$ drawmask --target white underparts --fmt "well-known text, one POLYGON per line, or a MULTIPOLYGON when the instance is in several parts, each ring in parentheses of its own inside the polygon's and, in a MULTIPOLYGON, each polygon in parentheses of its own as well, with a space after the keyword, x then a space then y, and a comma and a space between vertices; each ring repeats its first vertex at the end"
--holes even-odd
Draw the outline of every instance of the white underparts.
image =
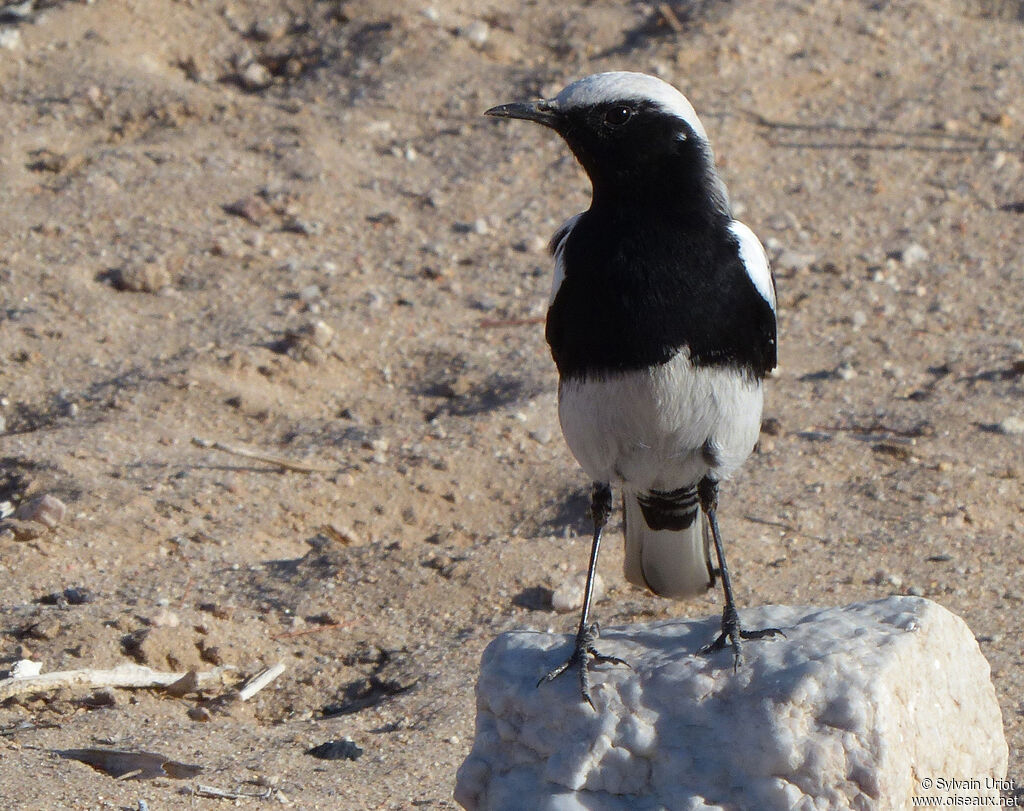
POLYGON ((730 367, 694 367, 685 349, 666 363, 647 369, 612 374, 600 379, 571 379, 562 381, 559 388, 559 416, 568 447, 591 479, 619 486, 628 492, 669 491, 698 483, 706 474, 722 480, 732 474, 750 454, 759 436, 762 405, 761 382, 730 367))

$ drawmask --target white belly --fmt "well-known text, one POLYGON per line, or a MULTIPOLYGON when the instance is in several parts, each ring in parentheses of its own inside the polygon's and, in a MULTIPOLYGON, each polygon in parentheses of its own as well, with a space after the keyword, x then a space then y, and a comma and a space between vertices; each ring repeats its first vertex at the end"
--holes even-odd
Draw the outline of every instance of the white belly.
POLYGON ((762 405, 761 381, 744 378, 733 369, 694 367, 684 351, 667 363, 647 370, 622 373, 601 381, 565 381, 559 387, 559 418, 568 446, 586 473, 596 481, 614 483, 629 491, 671 490, 695 484, 709 473, 722 480, 735 471, 750 454, 759 436, 762 405))

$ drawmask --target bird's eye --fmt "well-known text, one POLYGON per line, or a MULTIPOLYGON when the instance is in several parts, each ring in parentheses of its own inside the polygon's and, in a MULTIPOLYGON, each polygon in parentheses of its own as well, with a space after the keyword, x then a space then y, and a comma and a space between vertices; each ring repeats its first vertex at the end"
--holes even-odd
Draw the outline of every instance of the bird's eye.
POLYGON ((604 123, 613 127, 618 127, 623 125, 633 116, 633 111, 630 107, 623 105, 617 105, 609 108, 606 112, 604 118, 604 123))

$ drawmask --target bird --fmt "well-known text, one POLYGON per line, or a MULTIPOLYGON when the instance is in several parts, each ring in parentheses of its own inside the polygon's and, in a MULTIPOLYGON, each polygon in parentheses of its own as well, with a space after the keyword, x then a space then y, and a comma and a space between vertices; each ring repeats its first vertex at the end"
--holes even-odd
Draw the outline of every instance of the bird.
POLYGON ((589 618, 602 535, 613 509, 612 487, 621 492, 625 549, 624 574, 629 581, 665 598, 684 599, 705 593, 720 577, 725 598, 719 635, 698 652, 706 655, 731 647, 734 672, 741 666, 743 641, 782 635, 779 629, 746 630, 741 625, 718 522, 719 485, 738 470, 758 442, 763 404, 763 380, 777 365, 776 289, 767 254, 752 229, 735 219, 706 132, 691 103, 677 88, 657 77, 625 70, 592 74, 569 84, 553 98, 492 106, 484 115, 539 123, 559 134, 589 177, 592 188, 590 208, 566 220, 548 245, 554 261, 554 276, 544 331, 558 374, 558 416, 568 448, 593 483, 590 502, 593 535, 581 617, 570 657, 538 681, 539 686, 578 666, 581 699, 592 705, 589 670, 592 664, 629 664, 597 650, 600 627, 589 618))

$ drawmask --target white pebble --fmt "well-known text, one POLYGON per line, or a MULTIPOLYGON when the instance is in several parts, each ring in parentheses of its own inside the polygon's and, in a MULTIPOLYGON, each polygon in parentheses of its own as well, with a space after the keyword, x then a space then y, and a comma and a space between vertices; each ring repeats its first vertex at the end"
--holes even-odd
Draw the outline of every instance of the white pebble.
POLYGON ((155 627, 177 628, 180 624, 180 618, 176 613, 166 608, 163 608, 150 618, 150 624, 155 627))
POLYGON ((468 40, 474 47, 481 48, 485 45, 489 38, 490 34, 490 29, 486 22, 475 20, 460 30, 460 34, 468 40))
POLYGON ((904 248, 901 254, 901 260, 903 264, 909 267, 927 260, 929 257, 928 251, 918 243, 914 243, 904 248))
MULTIPOLYGON (((552 596, 552 606, 558 613, 568 613, 582 608, 586 582, 586 572, 579 572, 567 577, 556 589, 552 596)), ((605 596, 605 586, 601 577, 598 573, 595 577, 592 602, 599 602, 605 596)))
POLYGON ((272 83, 273 78, 271 73, 267 67, 260 63, 256 62, 251 62, 242 69, 239 75, 239 79, 244 87, 249 90, 257 90, 264 89, 272 83))
POLYGON ((14 663, 9 672, 12 678, 27 678, 36 676, 40 674, 42 669, 42 663, 32 661, 28 659, 21 659, 14 663))
POLYGON ((1002 433, 1008 435, 1024 435, 1024 418, 1016 416, 1009 416, 1001 421, 998 425, 998 430, 1002 433))
POLYGON ((11 50, 15 50, 21 47, 21 35, 19 30, 12 28, 0 29, 0 49, 11 50))
POLYGON ((836 375, 843 380, 850 380, 856 377, 857 373, 853 366, 848 362, 844 362, 839 364, 835 371, 836 375))

